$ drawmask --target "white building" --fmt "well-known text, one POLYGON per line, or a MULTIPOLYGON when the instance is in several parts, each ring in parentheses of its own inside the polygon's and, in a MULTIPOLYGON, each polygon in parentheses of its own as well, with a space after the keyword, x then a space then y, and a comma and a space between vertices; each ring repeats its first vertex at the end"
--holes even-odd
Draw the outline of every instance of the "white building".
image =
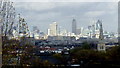
POLYGON ((57 27, 57 23, 55 22, 52 24, 50 24, 50 28, 48 30, 48 35, 53 36, 57 36, 58 32, 57 27))

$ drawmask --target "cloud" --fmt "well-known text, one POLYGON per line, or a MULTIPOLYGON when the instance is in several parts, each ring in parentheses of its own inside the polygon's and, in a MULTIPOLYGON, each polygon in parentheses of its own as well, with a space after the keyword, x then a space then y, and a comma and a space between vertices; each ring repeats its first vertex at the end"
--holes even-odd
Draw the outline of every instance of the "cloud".
POLYGON ((105 14, 105 11, 88 11, 90 12, 86 12, 85 15, 86 16, 93 17, 97 17, 101 16, 105 14))
POLYGON ((83 27, 87 27, 89 24, 91 20, 95 20, 99 19, 103 20, 103 23, 105 28, 107 30, 112 31, 117 29, 117 23, 119 22, 116 22, 117 18, 117 2, 113 3, 115 2, 19 2, 15 3, 15 6, 18 13, 21 13, 22 17, 24 17, 32 30, 32 26, 34 25, 38 26, 38 28, 42 31, 46 32, 47 30, 48 27, 49 29, 49 24, 50 24, 54 21, 58 22, 59 25, 63 27, 69 31, 71 31, 71 23, 73 18, 75 18, 78 24, 77 23, 78 28, 83 27), (105 27, 109 25, 111 27, 105 27))
POLYGON ((39 2, 41 3, 33 2, 29 3, 31 2, 22 2, 21 3, 15 3, 15 7, 18 8, 24 9, 30 11, 39 11, 51 9, 55 7, 55 4, 53 3, 46 3, 48 4, 44 3, 39 2), (22 3, 22 5, 20 4, 22 3))

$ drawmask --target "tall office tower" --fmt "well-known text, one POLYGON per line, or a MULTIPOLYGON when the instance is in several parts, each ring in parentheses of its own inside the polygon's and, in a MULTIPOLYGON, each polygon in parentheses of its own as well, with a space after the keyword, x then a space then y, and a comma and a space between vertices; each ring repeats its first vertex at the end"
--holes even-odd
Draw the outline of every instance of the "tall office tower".
POLYGON ((50 29, 48 29, 47 34, 48 32, 48 36, 50 36, 50 29))
POLYGON ((56 22, 52 23, 54 24, 50 24, 49 35, 52 36, 57 36, 58 30, 57 31, 57 26, 58 26, 56 22))
POLYGON ((40 31, 37 26, 33 26, 33 29, 32 34, 35 39, 40 39, 40 31))
POLYGON ((79 28, 82 30, 80 31, 81 33, 79 34, 83 35, 84 29, 83 27, 79 28))
POLYGON ((73 18, 72 25, 72 34, 73 32, 76 36, 77 33, 76 31, 77 27, 76 24, 76 20, 74 19, 73 18))
POLYGON ((101 25, 101 21, 99 19, 95 24, 95 38, 98 38, 99 40, 100 34, 100 30, 101 26, 99 25, 101 25))
POLYGON ((99 30, 100 28, 101 21, 99 20, 98 20, 95 27, 96 30, 99 30))

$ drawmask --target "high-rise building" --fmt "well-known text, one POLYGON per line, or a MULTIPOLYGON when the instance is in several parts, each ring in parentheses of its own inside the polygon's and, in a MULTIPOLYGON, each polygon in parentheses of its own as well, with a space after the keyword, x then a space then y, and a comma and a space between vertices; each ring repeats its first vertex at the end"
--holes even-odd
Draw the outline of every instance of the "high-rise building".
POLYGON ((72 34, 73 32, 76 36, 77 33, 76 31, 77 27, 76 24, 76 20, 74 19, 73 18, 72 25, 72 34))
POLYGON ((95 29, 98 30, 100 29, 100 26, 101 22, 102 21, 98 20, 95 25, 95 29))
POLYGON ((58 30, 57 26, 58 26, 56 22, 52 23, 54 24, 50 24, 50 26, 49 33, 47 33, 51 36, 57 36, 58 32, 57 28, 58 30))
POLYGON ((84 30, 84 28, 83 27, 79 28, 82 30, 80 31, 81 33, 82 34, 84 30))
POLYGON ((35 39, 40 39, 40 31, 37 26, 33 26, 33 29, 32 34, 35 39))
POLYGON ((47 33, 50 37, 50 29, 48 29, 47 33))

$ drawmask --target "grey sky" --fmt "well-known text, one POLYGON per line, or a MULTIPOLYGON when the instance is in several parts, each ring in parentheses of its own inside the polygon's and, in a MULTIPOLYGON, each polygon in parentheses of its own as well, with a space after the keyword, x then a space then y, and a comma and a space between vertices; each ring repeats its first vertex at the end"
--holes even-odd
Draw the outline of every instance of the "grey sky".
POLYGON ((120 0, 12 0, 10 1, 19 2, 118 2, 120 0))
POLYGON ((32 26, 38 26, 40 30, 46 33, 48 28, 49 28, 49 24, 53 23, 53 21, 56 21, 59 25, 60 26, 65 29, 66 29, 71 32, 71 27, 72 19, 75 18, 77 22, 78 25, 77 26, 78 28, 83 27, 87 28, 87 26, 94 22, 94 21, 99 19, 103 21, 103 26, 104 30, 115 32, 117 32, 118 24, 118 3, 116 2, 19 2, 15 3, 15 4, 17 12, 21 14, 26 20, 31 30, 32 28, 32 26))

